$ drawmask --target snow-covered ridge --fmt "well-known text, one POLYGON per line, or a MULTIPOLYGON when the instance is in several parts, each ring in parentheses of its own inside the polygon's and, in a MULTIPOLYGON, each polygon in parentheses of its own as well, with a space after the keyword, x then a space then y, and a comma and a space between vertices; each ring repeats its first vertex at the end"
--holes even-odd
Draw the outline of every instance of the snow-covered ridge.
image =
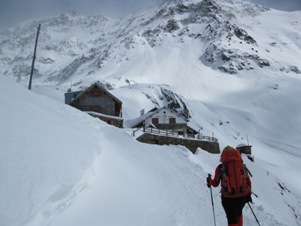
MULTIPOLYGON (((68 12, 56 17, 30 23, 26 23, 2 33, 0 37, 1 55, 0 62, 2 74, 13 77, 20 82, 26 80, 30 70, 35 34, 38 23, 42 24, 38 49, 35 74, 41 82, 62 83, 73 81, 79 82, 82 76, 91 80, 110 80, 113 86, 118 83, 113 78, 122 76, 124 80, 136 80, 118 72, 119 69, 135 76, 131 71, 131 67, 136 67, 133 63, 138 56, 149 56, 151 61, 160 61, 161 57, 168 58, 173 52, 174 46, 180 51, 187 51, 186 45, 195 45, 194 62, 188 61, 184 63, 192 67, 196 62, 200 68, 207 67, 227 73, 236 74, 248 70, 253 70, 259 67, 273 72, 274 70, 300 74, 300 65, 296 58, 284 59, 278 58, 279 54, 300 56, 300 23, 298 23, 298 12, 292 13, 285 13, 271 10, 247 1, 224 1, 204 0, 202 1, 175 1, 165 2, 152 9, 141 11, 124 18, 116 19, 100 16, 82 16, 75 12, 68 12), (282 21, 283 26, 273 25, 269 21, 282 21), (172 39, 173 45, 168 45, 172 39), (166 51, 166 56, 161 54, 166 51)), ((143 77, 147 72, 143 71, 139 77, 143 77)))

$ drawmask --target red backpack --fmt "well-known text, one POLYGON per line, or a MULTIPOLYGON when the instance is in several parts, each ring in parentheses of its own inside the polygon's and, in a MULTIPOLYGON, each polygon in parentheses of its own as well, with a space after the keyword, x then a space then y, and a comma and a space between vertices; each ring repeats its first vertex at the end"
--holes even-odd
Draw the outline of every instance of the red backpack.
POLYGON ((231 198, 236 198, 245 196, 250 194, 250 189, 247 185, 248 171, 243 163, 240 153, 235 149, 231 147, 226 147, 222 153, 221 158, 222 165, 221 166, 221 171, 220 175, 222 188, 221 192, 224 197, 231 198))

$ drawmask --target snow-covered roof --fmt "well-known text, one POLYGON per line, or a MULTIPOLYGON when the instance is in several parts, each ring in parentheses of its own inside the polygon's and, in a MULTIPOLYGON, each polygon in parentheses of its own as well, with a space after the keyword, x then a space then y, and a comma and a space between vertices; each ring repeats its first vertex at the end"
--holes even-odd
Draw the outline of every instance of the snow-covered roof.
POLYGON ((108 119, 120 120, 124 120, 120 117, 114 116, 109 115, 96 112, 90 111, 84 111, 90 115, 95 116, 104 117, 108 119))
MULTIPOLYGON (((160 108, 156 108, 156 107, 152 109, 146 113, 132 120, 128 120, 126 123, 126 126, 131 128, 135 127, 140 124, 147 119, 152 117, 154 114, 163 109, 167 109, 176 114, 180 117, 181 117, 186 120, 186 118, 182 115, 172 109, 169 108, 165 106, 164 106, 160 108)), ((155 126, 151 123, 144 126, 151 126, 149 125, 155 126)))
MULTIPOLYGON (((126 126, 131 128, 135 127, 144 121, 148 118, 149 118, 157 111, 152 111, 153 109, 152 110, 132 120, 129 120, 125 122, 125 124, 126 126)), ((146 126, 148 126, 147 124, 146 126)))

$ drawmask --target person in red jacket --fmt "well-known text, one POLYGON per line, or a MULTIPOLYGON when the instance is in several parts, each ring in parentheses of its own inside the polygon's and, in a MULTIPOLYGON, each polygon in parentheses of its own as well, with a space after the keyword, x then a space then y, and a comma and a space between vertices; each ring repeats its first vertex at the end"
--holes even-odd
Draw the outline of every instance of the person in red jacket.
MULTIPOLYGON (((241 159, 240 154, 237 150, 229 146, 227 146, 223 151, 221 155, 221 161, 222 163, 217 166, 215 172, 214 178, 212 179, 210 174, 208 175, 207 180, 207 186, 210 187, 210 186, 217 187, 221 182, 221 197, 222 205, 225 211, 228 223, 228 226, 243 226, 243 218, 242 211, 244 207, 247 202, 252 202, 251 195, 251 182, 248 172, 245 173, 246 185, 245 185, 247 189, 243 192, 239 194, 230 194, 227 189, 228 184, 225 180, 223 175, 224 171, 223 164, 227 155, 231 152, 235 153, 236 156, 241 159)), ((243 165, 242 160, 241 160, 241 164, 243 165)))

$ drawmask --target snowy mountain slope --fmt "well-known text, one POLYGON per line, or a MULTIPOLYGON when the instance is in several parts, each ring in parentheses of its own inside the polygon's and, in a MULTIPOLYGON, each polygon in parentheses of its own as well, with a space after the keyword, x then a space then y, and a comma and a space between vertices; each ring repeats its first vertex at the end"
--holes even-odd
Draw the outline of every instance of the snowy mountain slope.
MULTIPOLYGON (((58 69, 66 73, 65 77, 71 76, 66 71, 66 65, 72 64, 73 70, 78 69, 76 63, 78 58, 86 59, 83 55, 86 53, 87 49, 92 51, 94 45, 101 41, 107 30, 111 27, 115 20, 111 18, 107 18, 102 16, 88 17, 81 16, 76 12, 71 11, 53 18, 27 24, 23 24, 4 33, 1 37, 5 37, 11 40, 9 43, 7 40, 1 43, 1 47, 2 56, 5 56, 5 63, 13 67, 14 74, 16 75, 19 80, 25 79, 22 77, 27 74, 30 68, 28 63, 32 58, 33 43, 29 42, 35 39, 37 30, 36 29, 39 22, 42 26, 39 38, 39 49, 40 53, 36 63, 37 77, 41 76, 39 72, 39 63, 43 68, 41 72, 51 78, 53 73, 57 73, 58 69)), ((4 74, 11 73, 4 71, 4 74)))
MULTIPOLYGON (((1 34, 1 68, 3 74, 15 77, 19 80, 27 80, 31 64, 31 59, 37 23, 42 23, 36 66, 36 75, 41 82, 70 83, 71 79, 75 83, 89 80, 92 81, 99 80, 108 82, 117 87, 125 85, 128 81, 132 82, 170 83, 171 77, 176 76, 182 81, 188 73, 192 81, 198 78, 200 73, 211 73, 211 69, 220 70, 226 73, 234 73, 245 72, 260 67, 268 68, 271 72, 275 70, 300 74, 300 64, 296 57, 300 54, 300 24, 298 20, 300 12, 287 13, 268 9, 251 3, 247 1, 219 1, 205 0, 203 1, 170 1, 160 5, 153 9, 138 12, 123 19, 115 19, 103 17, 85 17, 73 12, 66 13, 56 17, 24 25, 1 34), (185 60, 182 64, 175 66, 171 60, 175 56, 185 60), (287 54, 289 58, 282 58, 278 55, 287 54), (280 21, 280 25, 273 21, 280 21)), ((193 86, 194 82, 187 87, 193 86)))
POLYGON ((29 92, 19 85, 13 83, 3 76, 1 76, 1 94, 7 97, 1 98, 1 128, 0 132, 1 142, 0 146, 1 162, 1 180, 4 186, 1 186, 0 192, 1 196, 1 204, 0 225, 18 225, 27 220, 42 207, 48 198, 56 199, 55 193, 60 191, 61 195, 68 194, 85 173, 84 171, 93 163, 95 157, 101 150, 97 133, 93 134, 88 132, 89 130, 93 131, 93 126, 86 125, 88 122, 92 123, 94 121, 84 115, 80 119, 76 115, 80 113, 75 111, 46 97, 38 96, 33 93, 29 92), (11 93, 11 90, 17 90, 9 97, 4 93, 11 93), (68 112, 68 118, 64 115, 68 112), (83 131, 81 134, 76 131, 83 131))
MULTIPOLYGON (((301 213, 300 144, 301 112, 299 97, 300 93, 300 11, 287 13, 253 5, 247 1, 166 1, 155 8, 138 12, 123 19, 115 19, 103 17, 84 17, 72 11, 53 18, 43 20, 33 85, 33 92, 43 95, 39 96, 25 90, 22 86, 27 86, 37 22, 27 23, 0 34, 1 106, 7 106, 0 109, 1 131, 1 176, 7 185, 1 188, 0 225, 98 225, 102 220, 109 225, 195 225, 203 221, 205 226, 213 224, 210 195, 204 181, 207 173, 212 173, 220 157, 200 151, 198 156, 192 156, 182 147, 158 147, 137 143, 130 135, 131 131, 127 129, 121 130, 108 126, 82 113, 63 105, 64 92, 72 85, 72 89, 83 88, 98 80, 104 83, 123 103, 123 115, 125 121, 138 117, 141 109, 149 110, 166 104, 162 90, 168 90, 183 101, 189 110, 191 126, 205 135, 213 135, 219 139, 220 147, 251 142, 256 163, 246 161, 253 174, 254 191, 259 195, 253 207, 263 225, 301 225, 301 213), (18 85, 4 77, 9 77, 23 84, 18 85), (122 214, 120 218, 116 218, 116 213, 122 214)), ((214 195, 218 225, 226 222, 216 188, 214 195)), ((246 206, 246 225, 256 225, 250 210, 246 206)))
MULTIPOLYGON (((0 222, 4 225, 28 225, 32 226, 57 225, 111 225, 186 225, 213 224, 210 193, 205 183, 206 173, 212 173, 219 159, 219 155, 213 155, 200 150, 197 155, 193 155, 185 148, 178 146, 157 146, 139 143, 132 138, 129 130, 112 127, 83 113, 65 105, 29 91, 5 77, 0 77, 1 106, 6 106, 0 110, 1 126, 1 164, 0 173, 5 185, 0 188, 1 203, 0 222), (15 89, 14 94, 9 97, 4 94, 15 89)), ((284 152, 275 157, 273 165, 256 157, 264 155, 255 149, 255 163, 245 160, 253 175, 254 191, 260 196, 252 206, 262 225, 300 225, 300 199, 299 184, 289 185, 283 182, 287 168, 275 177, 275 169, 284 167, 284 156, 289 163, 301 158, 284 152)), ((217 224, 225 224, 225 215, 220 203, 219 192, 217 188, 213 191, 217 224)), ((245 225, 256 225, 251 210, 247 206, 244 211, 245 217, 245 225)), ((232 142, 233 138, 229 135, 221 139, 221 144, 232 142)), ((210 114, 200 107, 195 107, 216 121, 216 114, 210 114)), ((262 146, 254 142, 256 148, 262 146)), ((129 103, 133 97, 124 102, 129 103)), ((228 119, 234 121, 235 116, 228 119)), ((199 121, 205 120, 200 116, 199 121)))

